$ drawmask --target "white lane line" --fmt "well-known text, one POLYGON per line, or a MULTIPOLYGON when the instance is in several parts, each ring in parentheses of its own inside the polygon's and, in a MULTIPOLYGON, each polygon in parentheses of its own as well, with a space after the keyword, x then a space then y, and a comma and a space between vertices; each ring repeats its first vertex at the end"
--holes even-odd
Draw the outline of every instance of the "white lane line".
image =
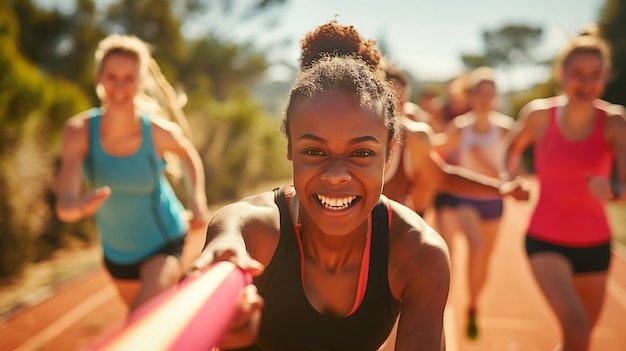
POLYGON ((53 323, 38 333, 29 338, 29 340, 13 351, 30 351, 40 349, 41 346, 60 334, 72 325, 93 311, 95 307, 103 304, 107 301, 115 297, 117 291, 112 287, 107 287, 74 307, 53 323))

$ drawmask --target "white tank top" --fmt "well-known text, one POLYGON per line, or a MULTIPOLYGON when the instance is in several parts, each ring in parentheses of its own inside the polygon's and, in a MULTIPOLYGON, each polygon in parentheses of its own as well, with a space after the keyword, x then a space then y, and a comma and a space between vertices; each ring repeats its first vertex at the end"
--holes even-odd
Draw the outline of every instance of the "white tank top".
MULTIPOLYGON (((503 129, 493 122, 493 119, 500 117, 493 114, 489 115, 490 123, 490 129, 485 133, 477 133, 474 129, 474 122, 460 129, 460 137, 458 165, 479 173, 484 174, 484 166, 479 165, 471 154, 473 149, 479 149, 482 154, 489 160, 493 161, 493 164, 497 164, 501 155, 503 144, 502 145, 503 129)), ((494 176, 489 174, 487 175, 494 176)))

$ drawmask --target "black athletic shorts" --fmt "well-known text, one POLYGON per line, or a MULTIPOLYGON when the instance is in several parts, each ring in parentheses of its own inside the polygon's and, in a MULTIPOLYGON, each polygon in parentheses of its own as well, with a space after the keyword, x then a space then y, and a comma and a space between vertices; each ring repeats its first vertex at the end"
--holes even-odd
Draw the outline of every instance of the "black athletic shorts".
POLYGON ((434 207, 438 210, 444 207, 455 207, 456 205, 456 201, 455 197, 451 194, 447 193, 438 193, 435 198, 434 201, 434 207))
POLYGON ((140 266, 149 258, 159 254, 176 256, 179 260, 181 258, 186 236, 182 236, 165 244, 158 250, 145 259, 135 263, 122 265, 115 263, 104 257, 104 263, 106 268, 114 278, 124 280, 136 280, 140 279, 140 266))
POLYGON ((534 254, 544 252, 552 252, 561 254, 570 262, 576 274, 582 273, 599 272, 607 271, 609 267, 611 255, 611 249, 610 241, 599 245, 583 247, 572 247, 564 246, 543 241, 535 238, 529 235, 526 235, 525 245, 528 258, 534 254))

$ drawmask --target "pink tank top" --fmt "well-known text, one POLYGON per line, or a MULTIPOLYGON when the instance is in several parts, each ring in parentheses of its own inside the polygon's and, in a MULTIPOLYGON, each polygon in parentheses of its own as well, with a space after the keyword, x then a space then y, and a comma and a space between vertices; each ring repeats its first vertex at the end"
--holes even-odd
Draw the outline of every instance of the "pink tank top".
POLYGON ((534 147, 535 166, 540 186, 539 200, 530 222, 529 235, 538 239, 561 245, 576 247, 590 246, 607 242, 610 238, 611 234, 603 203, 592 196, 587 186, 587 176, 596 176, 610 178, 613 158, 612 150, 607 146, 604 137, 605 112, 598 109, 595 129, 587 139, 574 142, 567 140, 561 133, 557 123, 557 107, 551 109, 549 125, 543 138, 534 147))

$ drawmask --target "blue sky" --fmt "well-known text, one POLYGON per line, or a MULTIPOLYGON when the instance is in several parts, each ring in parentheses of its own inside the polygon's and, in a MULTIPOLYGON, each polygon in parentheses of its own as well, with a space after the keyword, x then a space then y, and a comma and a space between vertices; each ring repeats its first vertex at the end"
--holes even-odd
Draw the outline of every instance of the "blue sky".
MULTIPOLYGON (((207 18, 187 24, 183 28, 189 36, 200 36, 205 28, 223 28, 233 39, 250 41, 267 53, 272 62, 285 61, 297 66, 299 53, 298 41, 310 30, 334 18, 343 24, 352 24, 366 39, 379 39, 385 42, 390 56, 418 80, 445 80, 462 70, 461 53, 481 54, 483 49, 481 35, 482 31, 496 29, 505 24, 524 24, 543 27, 544 39, 538 54, 540 58, 554 57, 563 48, 569 36, 574 35, 580 25, 597 20, 605 0, 434 0, 428 1, 410 0, 288 0, 286 6, 273 14, 259 20, 242 23, 220 23, 221 18, 207 18), (269 22, 275 22, 274 28, 260 27, 269 22), (270 45, 281 41, 284 45, 270 45)), ((499 75, 501 88, 522 87, 548 78, 551 70, 534 68, 499 75)), ((41 3, 65 6, 68 0, 37 0, 41 3)), ((269 71, 276 79, 281 79, 281 70, 279 64, 269 71)), ((100 6, 114 0, 95 0, 100 6)))
MULTIPOLYGON (((581 24, 597 21, 605 0, 442 0, 428 1, 387 0, 381 1, 359 0, 289 0, 288 4, 279 17, 277 27, 269 31, 257 32, 258 41, 268 41, 273 37, 287 36, 293 39, 289 46, 268 51, 273 60, 283 59, 297 64, 299 52, 298 40, 315 27, 336 17, 340 23, 353 25, 367 39, 382 39, 386 43, 390 56, 419 80, 446 80, 462 69, 461 53, 483 53, 482 31, 496 29, 505 24, 525 24, 543 27, 544 39, 538 54, 541 58, 554 57, 563 47, 570 36, 575 34, 581 24)), ((511 73, 500 79, 502 88, 526 86, 534 82, 546 80, 551 72, 545 69, 526 69, 511 73)), ((241 25, 240 36, 249 37, 251 29, 241 25)))

